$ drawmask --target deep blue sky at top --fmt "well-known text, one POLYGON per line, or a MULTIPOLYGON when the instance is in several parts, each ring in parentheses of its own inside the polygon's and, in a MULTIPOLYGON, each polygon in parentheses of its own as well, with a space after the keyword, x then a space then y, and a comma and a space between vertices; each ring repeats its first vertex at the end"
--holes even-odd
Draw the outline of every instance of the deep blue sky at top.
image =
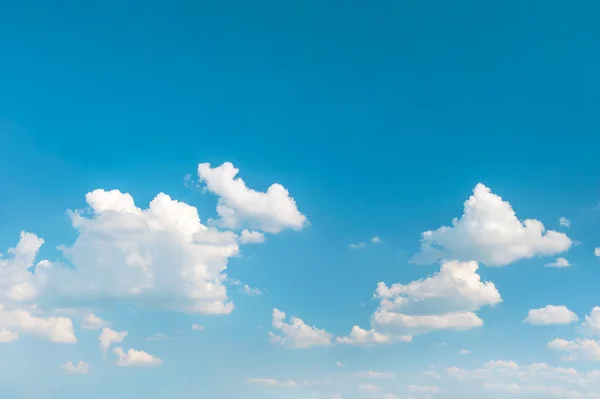
MULTIPOLYGON (((589 1, 385 1, 373 2, 310 0, 296 1, 110 1, 24 1, 0 3, 0 238, 2 249, 14 244, 21 229, 33 230, 54 246, 75 237, 64 215, 65 209, 83 207, 83 194, 97 187, 131 192, 142 207, 160 190, 199 206, 204 221, 215 211, 182 185, 183 175, 194 173, 197 162, 234 162, 249 186, 261 191, 274 181, 284 183, 314 226, 317 238, 288 237, 280 248, 293 248, 294 240, 313 239, 313 250, 320 258, 319 268, 348 261, 325 251, 377 235, 395 240, 398 265, 416 251, 420 232, 440 226, 459 214, 475 183, 482 182, 513 203, 518 215, 555 223, 564 208, 572 218, 586 213, 600 198, 598 178, 600 63, 600 3, 589 1)), ((303 252, 293 265, 279 272, 278 278, 296 282, 304 289, 326 289, 332 282, 299 278, 304 263, 315 269, 316 259, 303 252)), ((352 298, 331 298, 340 303, 367 298, 361 290, 352 298)), ((324 295, 306 299, 304 310, 316 306, 324 295)), ((422 268, 406 272, 405 282, 423 275, 422 268)), ((581 235, 592 230, 585 219, 578 222, 581 235)), ((348 317, 344 324, 359 322, 348 317)))

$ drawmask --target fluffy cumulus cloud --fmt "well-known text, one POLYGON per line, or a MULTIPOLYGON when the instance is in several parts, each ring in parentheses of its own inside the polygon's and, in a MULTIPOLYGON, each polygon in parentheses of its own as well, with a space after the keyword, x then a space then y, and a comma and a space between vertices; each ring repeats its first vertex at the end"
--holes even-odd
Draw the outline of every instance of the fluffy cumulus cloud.
POLYGON ((117 357, 116 364, 121 367, 138 366, 157 366, 162 364, 162 360, 155 356, 147 353, 143 351, 139 351, 134 349, 129 349, 126 353, 122 348, 118 347, 114 349, 114 352, 117 357))
POLYGON ((72 344, 78 342, 75 335, 73 323, 71 319, 64 317, 39 317, 34 315, 28 311, 21 309, 8 310, 0 303, 0 334, 4 335, 5 342, 16 340, 18 337, 17 332, 28 334, 36 335, 56 343, 65 343, 72 344))
POLYGON ((68 361, 61 366, 64 371, 70 374, 85 374, 89 373, 89 368, 90 368, 88 363, 83 361, 80 361, 75 364, 71 361, 68 361))
POLYGON ((402 335, 394 336, 385 333, 381 333, 373 329, 367 330, 363 329, 357 325, 353 326, 349 335, 344 337, 337 337, 336 342, 340 344, 370 346, 380 344, 388 344, 398 342, 410 342, 413 338, 407 335, 403 336, 402 335))
MULTIPOLYGON (((265 242, 263 233, 255 230, 225 231, 202 224, 196 208, 162 193, 158 194, 145 209, 138 206, 130 194, 119 191, 97 189, 85 195, 88 209, 69 211, 72 225, 78 233, 73 245, 59 247, 69 265, 43 260, 36 263, 36 255, 45 241, 32 233, 22 232, 18 244, 0 259, 0 303, 34 303, 42 300, 47 304, 58 303, 76 307, 82 302, 97 303, 105 299, 127 300, 141 307, 209 314, 227 314, 233 310, 233 303, 228 297, 225 283, 227 276, 225 272, 230 258, 239 255, 239 245, 265 242)), ((247 187, 241 179, 235 177, 238 172, 229 162, 215 168, 207 164, 199 164, 199 173, 208 190, 219 196, 218 210, 223 227, 236 228, 245 225, 275 234, 285 228, 300 229, 307 223, 306 217, 299 212, 294 201, 282 185, 274 184, 264 194, 247 187)), ((89 314, 81 326, 85 329, 97 329, 107 326, 101 319, 89 314)), ((247 286, 248 294, 256 295, 258 291, 247 286)))
POLYGON ((600 307, 595 306, 590 312, 589 315, 586 315, 581 327, 583 332, 588 335, 600 335, 600 307))
POLYGON ((479 386, 486 390, 493 391, 501 391, 513 397, 537 397, 578 398, 600 398, 600 372, 595 370, 581 372, 572 368, 552 367, 544 363, 533 363, 523 367, 512 361, 493 361, 485 364, 481 367, 476 369, 461 369, 457 367, 451 367, 447 369, 448 375, 474 387, 479 386))
MULTIPOLYGON (((8 301, 15 302, 21 302, 31 300, 38 294, 34 280, 35 276, 30 271, 30 269, 36 267, 35 261, 38 253, 44 242, 44 240, 31 233, 25 232, 21 232, 18 244, 13 248, 9 248, 5 257, 0 254, 0 274, 2 277, 0 280, 0 303, 8 301)), ((43 261, 37 266, 44 267, 47 263, 47 261, 43 261)))
POLYGON ((547 305, 543 308, 535 309, 530 310, 524 322, 535 325, 567 324, 579 321, 579 318, 575 313, 564 306, 547 305))
POLYGON ((16 340, 19 338, 19 334, 4 327, 0 327, 0 343, 8 343, 16 340))
POLYGON ((445 261, 441 266, 440 271, 430 277, 405 284, 398 283, 388 286, 380 281, 374 295, 381 303, 371 318, 372 329, 367 331, 355 326, 350 335, 339 339, 341 343, 371 344, 410 341, 412 336, 437 330, 465 330, 482 326, 484 322, 474 312, 484 306, 493 306, 503 301, 493 282, 484 282, 477 273, 478 267, 476 262, 445 261))
POLYGON ((545 267, 556 268, 566 268, 571 266, 570 262, 566 259, 562 257, 559 257, 555 259, 555 261, 547 263, 544 265, 545 267))
POLYGON ((592 339, 577 338, 574 340, 568 340, 557 338, 548 343, 548 348, 557 351, 565 353, 564 360, 577 360, 579 359, 595 361, 600 361, 600 342, 592 339))
POLYGON ((100 329, 109 325, 109 323, 104 320, 100 317, 92 313, 91 313, 87 315, 86 316, 81 326, 82 329, 93 330, 100 329))
POLYGON ((281 185, 276 183, 271 185, 266 192, 260 192, 247 187, 245 182, 238 176, 239 170, 233 164, 226 162, 219 166, 212 168, 209 163, 203 163, 198 166, 198 179, 206 185, 206 189, 219 197, 217 211, 220 217, 219 224, 227 228, 236 229, 245 226, 274 234, 288 228, 298 230, 303 228, 307 223, 307 219, 298 209, 295 201, 289 194, 288 190, 281 185))
POLYGON ((594 255, 598 257, 600 257, 600 247, 596 247, 594 250, 594 255))
POLYGON ((490 266, 503 266, 524 259, 540 256, 551 256, 565 251, 570 248, 572 241, 566 234, 546 229, 540 221, 532 219, 519 220, 509 202, 505 201, 483 184, 479 184, 473 189, 473 194, 464 204, 464 213, 460 219, 456 218, 452 221, 452 226, 443 226, 435 230, 423 232, 420 251, 412 260, 417 263, 432 263, 441 259, 452 259, 464 261, 476 260, 490 266))
POLYGON ((99 337, 100 344, 100 348, 105 355, 112 344, 117 344, 122 342, 127 337, 128 333, 127 331, 122 331, 118 332, 106 327, 102 329, 102 331, 99 337))
POLYGON ((286 322, 286 314, 278 309, 273 309, 272 318, 272 326, 276 332, 268 332, 272 342, 295 348, 309 348, 315 346, 327 346, 332 344, 332 335, 326 331, 306 324, 303 320, 293 316, 290 319, 290 323, 286 322))

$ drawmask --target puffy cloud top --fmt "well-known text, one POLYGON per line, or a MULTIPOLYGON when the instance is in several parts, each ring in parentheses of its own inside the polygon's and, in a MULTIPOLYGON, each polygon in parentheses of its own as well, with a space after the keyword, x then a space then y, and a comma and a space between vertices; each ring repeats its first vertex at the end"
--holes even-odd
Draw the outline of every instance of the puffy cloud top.
POLYGON ((464 213, 460 219, 454 218, 451 226, 443 226, 436 230, 423 232, 420 251, 412 260, 417 263, 432 263, 441 259, 453 259, 463 261, 478 261, 490 266, 504 266, 522 259, 531 258, 535 256, 548 256, 557 254, 569 249, 573 242, 566 234, 546 229, 540 221, 533 219, 519 220, 509 202, 505 201, 480 182, 473 190, 473 194, 464 204, 464 213))

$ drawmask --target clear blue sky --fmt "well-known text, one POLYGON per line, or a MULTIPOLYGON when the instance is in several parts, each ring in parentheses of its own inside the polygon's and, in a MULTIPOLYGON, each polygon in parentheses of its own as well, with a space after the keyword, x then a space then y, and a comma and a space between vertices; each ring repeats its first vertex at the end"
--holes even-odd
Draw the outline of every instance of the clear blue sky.
MULTIPOLYGON (((393 1, 376 2, 290 1, 54 2, 25 0, 0 4, 0 254, 0 342, 0 386, 0 396, 8 398, 181 398, 248 399, 405 398, 504 397, 515 394, 529 399, 549 395, 539 387, 555 386, 558 379, 526 367, 532 363, 547 363, 548 367, 574 367, 581 378, 600 360, 600 342, 594 341, 593 307, 599 305, 600 258, 593 253, 600 244, 600 123, 598 117, 600 82, 600 6, 594 2, 527 1, 393 1), (187 306, 209 303, 186 292, 183 265, 212 269, 200 280, 214 283, 234 306, 232 312, 191 311, 187 306), (373 297, 379 282, 404 284, 402 297, 414 304, 392 310, 392 315, 414 317, 428 327, 376 326, 376 316, 385 306, 383 297, 373 297), (368 345, 337 343, 357 325, 395 342, 368 345), (76 344, 52 342, 51 316, 71 319, 76 344), (159 360, 119 365, 115 347, 144 351, 159 360), (98 339, 104 327, 129 333, 103 356, 98 339), (457 261, 457 269, 482 281, 468 280, 473 294, 458 290, 464 278, 439 272, 445 261, 457 261), (29 246, 14 254, 22 230, 45 240, 38 253, 29 246), (138 210, 111 203, 109 189, 131 194, 138 210), (469 326, 439 327, 439 319, 466 311, 469 326), (182 231, 199 232, 192 206, 202 222, 214 236, 208 244, 182 231), (142 212, 159 193, 170 195, 164 209, 142 212), (512 360, 535 375, 526 381, 511 366, 486 363, 512 360), (461 220, 448 232, 439 231, 420 248, 421 233, 452 225, 453 217, 461 220), (68 373, 61 365, 82 360, 88 364, 88 373, 68 373), (433 294, 417 281, 432 276, 446 288, 433 294), (285 311, 290 329, 276 327, 272 309, 285 311), (241 190, 226 172, 231 162, 245 183, 241 190), (266 238, 263 243, 244 243, 244 229, 266 238), (91 312, 105 321, 87 329, 80 327, 91 312), (437 248, 440 255, 422 263, 413 256, 437 248), (536 219, 554 233, 535 231, 524 219, 536 219), (523 322, 530 310, 562 305, 532 314, 546 321, 523 322), (321 331, 293 327, 292 315, 321 331), (565 258, 569 267, 543 267, 558 258, 565 258), (289 192, 263 194, 274 182, 289 192), (211 253, 214 248, 239 248, 238 254, 211 253), (452 366, 479 376, 460 379, 452 366), (173 199, 190 206, 176 216, 173 199), (14 270, 24 253, 37 255, 14 270), (478 261, 479 269, 467 273, 468 261, 478 261), (198 164, 210 163, 205 175, 198 174, 198 164), (81 210, 82 224, 67 210, 81 210), (43 259, 52 266, 34 266, 43 259), (492 300, 496 289, 503 301, 492 300), (463 205, 473 195, 473 207, 463 205), (408 335, 412 342, 396 342, 408 335)), ((585 395, 600 392, 595 380, 585 386, 562 384, 585 395)))

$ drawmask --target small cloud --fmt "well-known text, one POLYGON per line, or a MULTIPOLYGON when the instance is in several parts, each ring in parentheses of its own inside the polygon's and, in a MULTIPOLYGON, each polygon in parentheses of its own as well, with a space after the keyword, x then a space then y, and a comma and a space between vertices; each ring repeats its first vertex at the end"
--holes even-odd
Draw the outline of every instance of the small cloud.
POLYGON ((344 367, 344 364, 339 361, 336 361, 336 365, 341 368, 344 367))
POLYGON ((200 189, 200 184, 196 181, 194 179, 191 174, 187 174, 183 179, 184 186, 189 189, 195 190, 200 189))
POLYGON ((242 292, 249 296, 258 296, 262 294, 262 292, 259 288, 255 287, 254 288, 247 285, 243 285, 242 289, 241 287, 241 292, 242 292))
POLYGON ((85 318, 81 326, 82 329, 91 330, 101 329, 101 328, 110 326, 109 325, 109 323, 104 320, 100 317, 92 313, 89 313, 85 318))
POLYGON ((460 351, 459 354, 464 355, 468 355, 472 353, 468 350, 464 350, 464 349, 460 351))
POLYGON ((564 217, 561 217, 559 220, 560 225, 569 228, 571 224, 571 221, 568 219, 564 217))
POLYGON ((600 257, 600 247, 596 247, 594 250, 594 255, 598 257, 600 257))
POLYGON ((70 374, 85 374, 89 373, 89 366, 88 362, 80 361, 74 365, 72 361, 68 361, 61 366, 64 371, 70 374))
POLYGON ((360 243, 354 244, 350 244, 347 246, 351 249, 354 249, 365 248, 365 243, 361 242, 360 243))
POLYGON ((129 349, 126 353, 121 347, 116 347, 113 352, 117 355, 117 359, 116 364, 121 367, 138 366, 157 366, 162 364, 162 360, 155 356, 147 353, 143 351, 139 351, 134 349, 129 349))
POLYGON ((191 328, 193 329, 191 330, 198 331, 204 331, 205 327, 201 325, 197 324, 193 324, 191 328))
POLYGON ((374 236, 376 237, 371 238, 371 242, 374 243, 380 243, 381 241, 381 240, 378 236, 374 236))
POLYGON ((544 265, 545 267, 560 268, 564 268, 572 266, 567 259, 560 257, 558 257, 554 262, 548 263, 544 265))
POLYGON ((256 384, 271 387, 278 387, 291 388, 296 387, 300 384, 296 381, 292 380, 277 380, 269 378, 246 378, 246 382, 253 384, 256 384))

